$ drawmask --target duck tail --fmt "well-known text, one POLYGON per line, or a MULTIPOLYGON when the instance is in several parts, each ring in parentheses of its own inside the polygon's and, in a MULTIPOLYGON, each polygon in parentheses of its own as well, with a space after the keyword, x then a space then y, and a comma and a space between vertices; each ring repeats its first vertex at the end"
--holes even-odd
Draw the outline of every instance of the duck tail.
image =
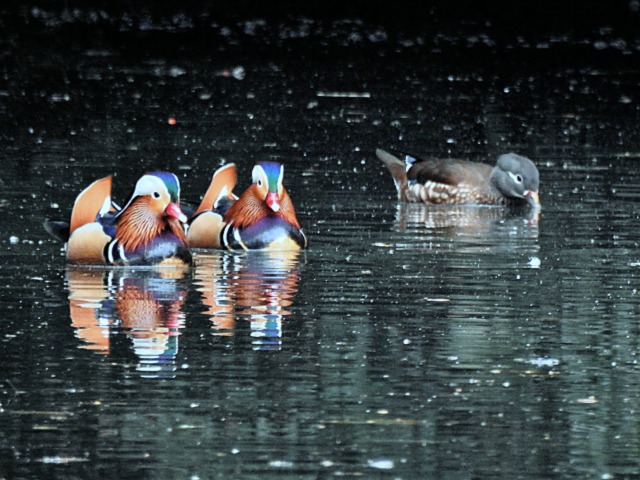
POLYGON ((98 217, 107 213, 112 209, 111 194, 112 176, 107 176, 94 182, 82 191, 77 197, 74 203, 69 226, 69 237, 78 228, 86 224, 95 222, 98 217))
POLYGON ((69 239, 69 223, 64 221, 50 220, 48 219, 43 222, 44 229, 52 236, 56 239, 64 243, 66 243, 69 239))
POLYGON ((213 176, 210 184, 194 216, 198 215, 202 212, 215 209, 220 201, 225 197, 232 199, 236 198, 233 191, 237 181, 237 173, 235 163, 231 163, 218 169, 213 176))
POLYGON ((377 157, 387 166, 393 178, 397 191, 399 200, 404 200, 404 193, 407 187, 407 171, 411 164, 402 160, 393 154, 378 148, 376 152, 377 157))

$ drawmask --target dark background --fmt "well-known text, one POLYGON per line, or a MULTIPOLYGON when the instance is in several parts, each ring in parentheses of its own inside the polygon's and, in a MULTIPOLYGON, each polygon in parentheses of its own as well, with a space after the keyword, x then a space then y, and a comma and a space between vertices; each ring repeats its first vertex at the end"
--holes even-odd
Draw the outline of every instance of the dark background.
POLYGON ((495 30, 511 36, 525 35, 534 37, 552 32, 567 32, 585 35, 604 25, 614 26, 618 32, 637 37, 640 14, 640 0, 606 1, 518 1, 496 0, 491 1, 459 0, 426 1, 404 0, 389 2, 375 2, 364 0, 339 1, 333 0, 310 2, 291 0, 268 2, 249 0, 224 0, 209 2, 164 0, 151 2, 129 1, 41 1, 33 0, 25 2, 11 0, 3 3, 2 23, 9 28, 17 22, 36 28, 40 22, 34 18, 33 8, 48 12, 55 16, 61 12, 68 12, 66 22, 79 24, 81 18, 95 12, 106 12, 109 18, 94 17, 91 24, 123 29, 124 23, 133 29, 149 18, 159 24, 175 22, 175 14, 181 14, 189 18, 195 28, 208 27, 213 19, 245 17, 257 17, 271 19, 285 19, 293 15, 305 15, 317 19, 358 18, 401 30, 422 30, 437 26, 455 26, 471 22, 487 22, 495 30))
MULTIPOLYGON (((220 34, 220 26, 230 26, 233 34, 238 21, 260 18, 270 26, 294 23, 305 17, 327 27, 317 36, 311 35, 298 39, 289 49, 301 49, 317 44, 332 26, 330 22, 341 19, 357 19, 365 25, 381 26, 389 37, 421 35, 429 42, 436 34, 458 36, 486 35, 495 42, 488 55, 510 54, 506 61, 519 61, 520 53, 514 54, 514 45, 541 45, 540 49, 527 52, 526 62, 546 69, 549 58, 556 58, 559 63, 607 67, 636 65, 640 49, 640 0, 604 1, 483 1, 467 0, 370 2, 365 0, 308 2, 291 0, 268 2, 249 0, 224 0, 209 2, 188 1, 184 2, 168 1, 145 2, 133 1, 43 1, 31 0, 26 2, 14 1, 4 2, 0 10, 0 42, 19 43, 23 40, 40 40, 66 49, 72 42, 86 46, 107 44, 125 51, 129 45, 149 41, 143 46, 150 51, 163 50, 170 54, 188 50, 190 54, 205 53, 228 47, 228 39, 220 34), (594 48, 598 41, 603 46, 594 48)), ((278 35, 277 29, 262 29, 257 36, 265 39, 264 45, 279 47, 278 43, 271 40, 278 35)), ((476 48, 472 54, 455 60, 460 62, 491 61, 478 56, 476 48)))
POLYGON ((181 2, 74 1, 6 2, 0 8, 0 224, 0 352, 0 478, 282 478, 489 478, 566 479, 639 478, 638 261, 640 53, 639 2, 516 1, 368 2, 181 2), (256 290, 273 289, 274 272, 247 264, 241 255, 213 255, 189 282, 160 282, 167 294, 187 295, 178 346, 160 357, 175 379, 145 378, 149 357, 137 349, 109 294, 99 308, 101 327, 108 321, 112 351, 106 356, 87 350, 82 328, 71 324, 70 296, 93 302, 104 288, 137 281, 92 277, 86 284, 70 285, 61 247, 41 227, 44 218, 65 218, 78 192, 98 177, 114 173, 115 199, 125 200, 135 179, 145 171, 164 169, 180 173, 184 199, 199 200, 217 164, 237 162, 241 189, 248 184, 253 163, 260 158, 286 162, 286 185, 311 244, 288 295, 279 353, 255 350, 251 310, 240 302, 243 278, 256 278, 256 290), (396 200, 393 182, 374 154, 375 148, 415 148, 434 154, 488 161, 509 150, 531 157, 540 168, 542 212, 539 224, 498 210, 457 209, 427 218, 428 209, 404 209, 396 200), (214 317, 204 300, 215 295, 238 316, 232 336, 216 334, 214 317), (237 64, 247 71, 242 81, 215 74, 237 64), (395 469, 381 472, 386 458, 395 461, 395 469), (443 216, 451 228, 431 228, 443 216), (324 92, 363 94, 330 97, 324 92))

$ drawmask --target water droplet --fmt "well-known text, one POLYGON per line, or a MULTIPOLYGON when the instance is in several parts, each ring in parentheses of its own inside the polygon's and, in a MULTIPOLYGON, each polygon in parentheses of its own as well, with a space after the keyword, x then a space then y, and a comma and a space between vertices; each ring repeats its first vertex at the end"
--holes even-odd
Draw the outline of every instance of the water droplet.
POLYGON ((539 268, 541 264, 541 260, 537 257, 530 257, 528 263, 531 268, 535 268, 535 269, 539 268))
POLYGON ((379 458, 375 459, 371 459, 367 461, 367 465, 372 468, 388 470, 394 468, 394 464, 393 460, 386 458, 379 458))

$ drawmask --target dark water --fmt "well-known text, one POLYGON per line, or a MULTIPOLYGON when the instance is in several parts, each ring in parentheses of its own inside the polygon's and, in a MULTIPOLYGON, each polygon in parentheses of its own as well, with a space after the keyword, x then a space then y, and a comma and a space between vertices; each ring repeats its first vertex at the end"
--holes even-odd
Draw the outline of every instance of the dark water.
POLYGON ((517 33, 499 30, 483 20, 429 25, 406 32, 392 25, 352 17, 335 20, 298 16, 214 21, 187 14, 168 17, 112 15, 102 10, 58 10, 23 9, 16 27, 4 16, 0 89, 2 173, 0 180, 0 271, 0 478, 403 478, 472 478, 609 479, 640 477, 640 368, 638 202, 640 196, 639 61, 640 39, 605 23, 588 29, 517 33), (138 176, 149 169, 168 169, 180 175, 185 201, 197 202, 218 164, 237 162, 241 187, 248 185, 254 161, 273 158, 286 164, 285 182, 312 247, 297 255, 198 252, 194 272, 67 268, 59 245, 44 234, 42 219, 66 216, 77 193, 97 177, 115 173, 115 197, 124 199, 138 176), (541 214, 484 207, 431 209, 397 204, 392 180, 374 154, 375 147, 411 148, 433 154, 489 161, 510 150, 532 157, 541 171, 541 214))

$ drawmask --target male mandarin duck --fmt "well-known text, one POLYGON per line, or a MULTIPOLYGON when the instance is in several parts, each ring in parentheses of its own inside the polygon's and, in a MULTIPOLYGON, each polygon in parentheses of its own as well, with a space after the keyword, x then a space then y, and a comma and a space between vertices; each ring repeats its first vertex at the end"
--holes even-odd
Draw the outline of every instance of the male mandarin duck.
POLYGON ((512 153, 499 156, 496 165, 492 167, 486 164, 459 160, 426 159, 403 153, 393 154, 377 148, 376 154, 386 165, 392 174, 398 193, 399 200, 416 203, 459 205, 463 204, 480 205, 530 205, 539 208, 539 173, 532 161, 525 157, 512 153))
POLYGON ((283 185, 284 166, 275 162, 260 162, 254 166, 252 174, 253 184, 238 198, 233 193, 237 178, 235 164, 229 164, 217 170, 214 174, 210 185, 199 207, 189 222, 187 237, 190 246, 197 248, 225 248, 231 250, 297 250, 306 248, 307 240, 298 222, 293 204, 283 185))
POLYGON ((134 191, 124 208, 120 209, 111 201, 112 176, 97 180, 80 193, 75 201, 70 222, 45 221, 45 229, 55 237, 67 243, 66 256, 70 263, 88 265, 133 265, 188 266, 193 264, 192 256, 187 246, 184 228, 187 218, 181 210, 179 204, 180 187, 178 178, 174 174, 166 172, 153 172, 144 175, 137 181, 134 191))

